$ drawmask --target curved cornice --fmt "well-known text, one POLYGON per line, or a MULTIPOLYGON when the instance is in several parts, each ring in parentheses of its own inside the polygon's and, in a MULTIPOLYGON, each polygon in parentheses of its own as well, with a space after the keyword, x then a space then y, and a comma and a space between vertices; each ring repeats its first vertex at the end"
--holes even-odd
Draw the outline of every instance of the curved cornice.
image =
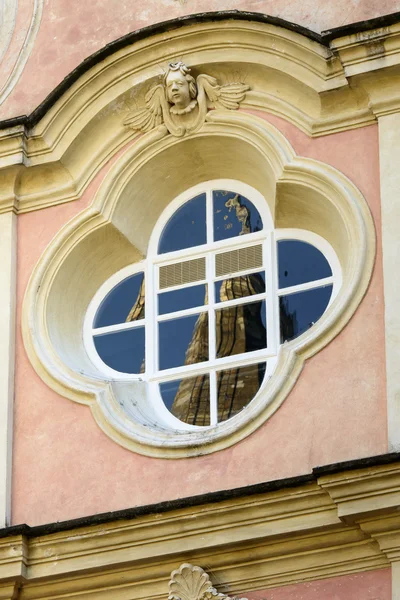
POLYGON ((84 60, 72 71, 63 80, 30 115, 23 115, 10 119, 0 121, 0 129, 4 129, 18 125, 23 125, 28 129, 35 126, 40 120, 65 92, 84 74, 97 64, 125 47, 156 35, 193 25, 204 23, 220 22, 226 20, 247 21, 270 24, 295 32, 323 45, 329 45, 324 40, 322 35, 296 24, 277 17, 273 17, 265 14, 247 11, 231 10, 212 12, 198 13, 162 22, 133 31, 115 40, 89 56, 84 60))
POLYGON ((83 61, 71 72, 62 81, 30 115, 24 115, 0 121, 0 129, 5 129, 18 125, 22 125, 28 129, 35 126, 61 97, 83 74, 102 61, 123 48, 157 34, 168 32, 184 27, 203 23, 220 22, 225 20, 244 21, 269 24, 297 33, 329 49, 331 40, 377 28, 387 27, 400 21, 400 11, 368 20, 330 29, 319 34, 309 29, 283 19, 256 12, 233 10, 222 11, 199 13, 189 15, 148 26, 129 33, 115 40, 89 56, 83 61))
POLYGON ((185 60, 196 72, 212 75, 222 82, 229 82, 233 72, 243 76, 250 89, 241 105, 242 109, 273 114, 290 122, 311 137, 330 134, 375 123, 377 115, 400 110, 400 14, 359 24, 360 29, 393 21, 395 25, 360 33, 354 29, 335 30, 337 35, 347 33, 330 44, 334 30, 320 36, 288 22, 260 14, 235 11, 198 14, 143 29, 113 42, 87 59, 65 79, 29 117, 21 117, 0 123, 0 168, 3 184, 0 190, 0 211, 26 212, 78 199, 103 165, 136 136, 122 124, 133 104, 140 106, 146 89, 159 78, 163 67, 178 56, 185 60), (375 54, 377 43, 385 56, 375 54), (372 42, 374 53, 369 46, 372 42))

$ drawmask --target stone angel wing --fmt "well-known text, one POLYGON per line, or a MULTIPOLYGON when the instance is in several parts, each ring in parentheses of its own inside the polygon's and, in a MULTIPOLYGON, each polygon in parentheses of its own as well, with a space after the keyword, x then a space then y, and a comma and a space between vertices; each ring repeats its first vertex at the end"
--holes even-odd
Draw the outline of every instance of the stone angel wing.
POLYGON ((163 116, 162 103, 164 96, 164 87, 160 84, 150 89, 145 96, 145 107, 131 112, 128 117, 124 120, 123 124, 135 130, 139 130, 145 132, 149 131, 160 125, 164 122, 163 116))
POLYGON ((197 77, 197 84, 198 88, 202 87, 204 90, 208 100, 215 108, 221 108, 221 107, 232 110, 238 109, 240 104, 243 100, 246 93, 250 88, 248 85, 241 83, 235 83, 223 85, 219 85, 217 81, 214 77, 202 74, 197 77))

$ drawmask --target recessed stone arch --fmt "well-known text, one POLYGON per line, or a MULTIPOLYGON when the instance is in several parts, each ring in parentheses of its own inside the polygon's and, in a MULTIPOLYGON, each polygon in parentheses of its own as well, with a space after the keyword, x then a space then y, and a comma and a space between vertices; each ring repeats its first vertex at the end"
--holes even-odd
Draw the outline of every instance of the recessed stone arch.
POLYGON ((106 175, 90 207, 84 210, 62 229, 43 255, 32 276, 24 302, 23 330, 26 349, 37 371, 48 385, 70 399, 90 405, 96 421, 109 436, 125 447, 147 455, 177 457, 208 453, 231 445, 253 432, 281 405, 300 373, 305 360, 329 342, 350 318, 365 292, 372 271, 375 249, 374 229, 368 207, 360 192, 346 177, 331 167, 313 160, 297 157, 288 142, 278 130, 263 119, 241 112, 211 111, 202 130, 190 138, 174 138, 161 129, 148 133, 127 148, 106 175), (183 189, 214 177, 216 173, 250 182, 267 198, 278 227, 291 227, 295 218, 297 224, 326 237, 338 254, 343 273, 343 286, 336 300, 312 330, 282 347, 275 372, 264 391, 234 422, 223 423, 210 435, 183 434, 176 438, 158 428, 151 414, 151 409, 138 382, 116 383, 106 379, 90 363, 82 343, 83 320, 91 298, 99 287, 113 272, 144 257, 152 227, 165 205, 183 189), (222 151, 228 143, 235 150, 228 164, 222 151), (197 167, 191 167, 195 154, 204 158, 197 167), (123 410, 121 405, 130 399, 130 411, 123 410))

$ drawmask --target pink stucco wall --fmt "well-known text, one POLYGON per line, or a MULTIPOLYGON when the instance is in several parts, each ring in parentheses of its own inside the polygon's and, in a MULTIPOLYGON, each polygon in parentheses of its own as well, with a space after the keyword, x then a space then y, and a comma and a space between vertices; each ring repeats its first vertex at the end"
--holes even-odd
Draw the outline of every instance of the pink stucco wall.
POLYGON ((31 366, 24 350, 20 332, 21 304, 29 276, 43 250, 62 225, 90 201, 108 166, 93 181, 80 201, 18 216, 18 319, 13 480, 13 522, 33 525, 157 502, 307 473, 315 466, 387 452, 382 271, 380 244, 380 213, 377 127, 373 126, 312 140, 287 122, 271 116, 267 118, 286 135, 298 153, 324 161, 336 167, 349 176, 365 195, 375 219, 378 238, 378 253, 373 277, 368 291, 354 317, 334 341, 309 361, 295 387, 277 413, 254 434, 231 448, 208 456, 177 460, 152 459, 125 450, 109 439, 94 422, 89 409, 57 395, 42 382, 31 366))
MULTIPOLYGON (((195 13, 228 10, 254 11, 281 18, 318 32, 350 23, 369 19, 400 10, 400 0, 337 0, 330 2, 319 0, 304 0, 300 1, 286 0, 145 0, 94 0, 87 2, 76 0, 40 0, 43 10, 38 33, 29 51, 29 58, 22 74, 12 92, 0 107, 0 120, 32 112, 64 77, 88 56, 119 37, 149 25, 195 13)), ((7 54, 7 60, 0 67, 0 85, 5 80, 6 68, 21 48, 28 33, 28 25, 33 6, 33 0, 20 0, 17 26, 14 33, 13 46, 7 54)))
POLYGON ((391 600, 392 596, 391 587, 391 569, 383 569, 357 574, 343 576, 289 586, 250 593, 246 593, 248 600, 391 600))

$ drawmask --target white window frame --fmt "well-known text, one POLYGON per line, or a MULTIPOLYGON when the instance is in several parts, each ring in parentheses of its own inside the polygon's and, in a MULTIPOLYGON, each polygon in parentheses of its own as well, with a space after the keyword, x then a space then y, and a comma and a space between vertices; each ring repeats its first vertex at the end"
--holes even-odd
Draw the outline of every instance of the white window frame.
MULTIPOLYGON (((267 202, 259 192, 247 184, 233 180, 219 179, 197 185, 187 190, 172 201, 160 216, 151 235, 146 259, 118 271, 103 284, 95 295, 86 314, 84 324, 84 343, 91 362, 109 381, 147 381, 148 390, 157 420, 173 430, 190 431, 209 429, 218 425, 217 418, 216 380, 217 372, 225 369, 266 362, 266 373, 256 397, 264 389, 275 368, 280 348, 280 330, 279 297, 328 285, 333 285, 329 306, 337 295, 342 283, 342 277, 340 263, 331 245, 322 237, 312 232, 299 229, 274 229, 272 218, 267 202), (159 352, 158 337, 158 322, 208 311, 209 352, 216 348, 215 329, 215 310, 234 305, 250 303, 261 300, 266 300, 267 347, 264 349, 217 359, 211 354, 208 361, 159 371, 157 365, 159 352), (190 285, 208 284, 208 305, 158 316, 158 271, 160 266, 206 256, 206 280, 194 282, 190 285), (252 246, 257 243, 263 244, 263 266, 232 274, 236 276, 264 271, 266 287, 265 293, 222 302, 214 302, 214 281, 229 278, 229 273, 215 279, 213 258, 217 252, 252 246), (208 374, 210 378, 210 426, 205 427, 186 424, 174 417, 164 405, 158 384, 200 374, 208 374), (330 277, 279 289, 277 271, 277 242, 281 240, 305 241, 322 252, 331 267, 332 273, 330 277), (225 190, 240 194, 252 202, 259 212, 263 222, 263 229, 257 232, 210 243, 213 238, 213 221, 212 194, 213 190, 225 190), (157 251, 160 238, 167 222, 183 204, 201 193, 206 193, 207 244, 159 255, 157 251), (145 275, 145 318, 137 321, 94 329, 92 325, 97 311, 103 299, 119 282, 132 275, 141 272, 145 275), (105 364, 97 353, 94 342, 94 333, 108 333, 130 329, 145 326, 145 374, 128 374, 117 371, 105 364)), ((179 290, 188 286, 184 285, 163 288, 162 292, 179 290)))

